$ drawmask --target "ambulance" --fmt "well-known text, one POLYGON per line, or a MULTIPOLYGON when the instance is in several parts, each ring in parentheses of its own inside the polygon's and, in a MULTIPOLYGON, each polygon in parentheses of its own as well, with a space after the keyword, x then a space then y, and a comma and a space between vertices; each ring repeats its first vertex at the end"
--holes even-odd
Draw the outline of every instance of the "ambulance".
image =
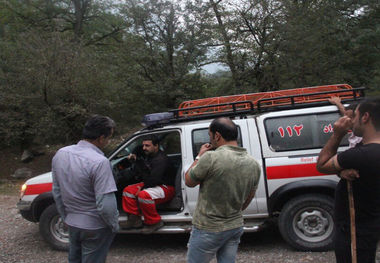
MULTIPOLYGON (((190 188, 185 185, 184 174, 193 162, 202 144, 209 142, 208 128, 212 120, 221 116, 231 118, 238 127, 238 144, 257 160, 261 167, 261 176, 255 197, 244 212, 244 231, 249 232, 261 231, 269 222, 275 222, 284 240, 295 249, 303 251, 325 251, 331 248, 334 231, 333 214, 334 192, 338 179, 336 175, 319 173, 316 168, 316 163, 319 153, 333 132, 333 124, 340 116, 336 106, 329 103, 327 99, 333 96, 339 96, 344 104, 361 100, 364 96, 364 88, 353 88, 347 84, 331 85, 218 97, 186 101, 180 104, 179 108, 166 112, 149 114, 144 117, 142 123, 146 126, 122 142, 108 157, 112 165, 118 188, 117 197, 120 211, 119 222, 124 221, 128 219, 121 207, 121 194, 124 186, 119 183, 121 171, 133 168, 127 159, 128 154, 135 152, 140 147, 144 136, 153 133, 160 139, 160 147, 168 156, 176 168, 175 196, 169 203, 158 205, 158 211, 165 225, 154 233, 162 234, 185 233, 191 231, 191 222, 198 198, 198 187, 190 188)), ((52 177, 50 172, 27 180, 22 187, 20 199, 17 206, 22 216, 27 220, 39 223, 39 229, 42 236, 54 249, 64 250, 68 249, 68 231, 57 211, 52 194, 52 177)), ((348 142, 346 137, 337 151, 347 150, 348 142)), ((141 229, 127 230, 120 229, 120 233, 139 233, 141 229)))

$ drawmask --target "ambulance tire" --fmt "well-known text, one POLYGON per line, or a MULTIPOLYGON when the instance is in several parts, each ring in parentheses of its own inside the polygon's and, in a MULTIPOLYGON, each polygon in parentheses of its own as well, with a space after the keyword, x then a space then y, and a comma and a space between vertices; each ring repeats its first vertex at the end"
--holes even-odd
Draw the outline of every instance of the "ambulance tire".
POLYGON ((61 218, 58 212, 54 203, 45 209, 41 215, 39 225, 39 230, 42 236, 47 243, 54 249, 58 250, 67 251, 69 247, 69 242, 68 229, 61 218))
POLYGON ((301 251, 326 251, 332 249, 333 245, 333 238, 335 230, 333 220, 333 200, 330 196, 318 194, 308 194, 293 198, 286 203, 281 211, 278 223, 279 229, 282 236, 288 244, 301 251))

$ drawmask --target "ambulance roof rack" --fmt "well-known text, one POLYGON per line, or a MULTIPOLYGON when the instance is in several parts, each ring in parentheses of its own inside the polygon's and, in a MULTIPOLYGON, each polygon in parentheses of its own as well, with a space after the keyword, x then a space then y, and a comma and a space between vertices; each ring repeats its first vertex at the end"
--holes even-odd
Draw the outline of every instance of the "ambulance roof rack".
POLYGON ((348 102, 361 99, 364 95, 364 88, 353 88, 347 84, 337 84, 333 85, 319 86, 285 90, 236 95, 209 98, 187 101, 181 103, 178 109, 170 110, 169 112, 148 114, 144 116, 143 125, 150 127, 163 124, 176 122, 205 119, 214 118, 224 116, 243 116, 260 112, 275 111, 289 109, 319 106, 331 104, 326 100, 334 95, 340 97, 343 102, 348 102))

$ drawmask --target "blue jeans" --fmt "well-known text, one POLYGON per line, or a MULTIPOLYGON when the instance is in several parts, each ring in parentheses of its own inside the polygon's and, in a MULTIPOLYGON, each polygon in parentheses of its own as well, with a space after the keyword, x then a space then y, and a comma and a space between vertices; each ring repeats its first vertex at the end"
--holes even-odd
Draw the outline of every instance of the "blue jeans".
POLYGON ((110 228, 105 228, 94 230, 89 230, 76 228, 76 227, 69 226, 69 250, 68 263, 103 263, 106 261, 107 253, 115 235, 110 228))
POLYGON ((211 261, 216 254, 217 263, 231 263, 235 262, 235 258, 237 253, 238 246, 240 242, 240 238, 243 233, 243 227, 241 227, 221 232, 210 232, 198 229, 193 227, 188 244, 187 263, 206 263, 211 261))

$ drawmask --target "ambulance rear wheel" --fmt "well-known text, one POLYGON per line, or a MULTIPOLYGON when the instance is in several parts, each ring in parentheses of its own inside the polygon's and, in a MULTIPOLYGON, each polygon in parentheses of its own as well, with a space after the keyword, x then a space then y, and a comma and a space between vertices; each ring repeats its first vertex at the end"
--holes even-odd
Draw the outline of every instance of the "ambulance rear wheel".
POLYGON ((333 214, 333 199, 327 195, 315 194, 309 194, 296 197, 287 202, 281 211, 278 224, 282 237, 292 246, 298 250, 305 251, 325 251, 331 249, 332 247, 334 231, 333 214))
POLYGON ((57 210, 55 204, 52 204, 45 209, 42 214, 40 218, 39 227, 40 232, 45 241, 54 249, 59 250, 68 250, 69 244, 69 239, 68 228, 64 223, 57 210))

